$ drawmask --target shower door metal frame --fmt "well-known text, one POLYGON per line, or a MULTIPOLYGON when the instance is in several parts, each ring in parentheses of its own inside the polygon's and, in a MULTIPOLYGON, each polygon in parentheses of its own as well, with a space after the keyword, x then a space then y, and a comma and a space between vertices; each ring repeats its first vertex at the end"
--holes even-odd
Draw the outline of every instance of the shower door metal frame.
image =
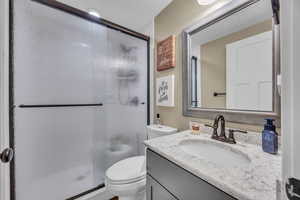
MULTIPOLYGON (((81 18, 89 21, 123 33, 139 39, 143 40, 147 42, 147 125, 151 124, 150 123, 150 37, 135 31, 122 26, 100 17, 100 18, 93 16, 86 12, 81 10, 62 3, 55 0, 30 0, 44 5, 61 11, 81 18)), ((14 0, 9 0, 9 139, 10 147, 14 149, 15 145, 14 130, 14 110, 16 106, 14 103, 14 0)), ((16 186, 15 167, 15 157, 10 164, 10 200, 16 200, 15 190, 16 186)), ((81 104, 59 105, 19 105, 24 108, 31 107, 43 107, 47 106, 52 107, 56 106, 60 107, 83 106, 102 106, 102 102, 98 104, 91 104, 85 105, 81 104)), ((89 190, 64 200, 73 200, 90 193, 105 187, 104 182, 96 187, 89 190)))

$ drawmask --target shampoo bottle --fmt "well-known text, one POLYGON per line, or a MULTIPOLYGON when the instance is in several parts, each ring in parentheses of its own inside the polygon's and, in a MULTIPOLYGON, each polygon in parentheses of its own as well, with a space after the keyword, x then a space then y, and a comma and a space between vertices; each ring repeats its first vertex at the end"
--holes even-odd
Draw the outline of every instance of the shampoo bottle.
POLYGON ((264 129, 262 133, 262 145, 263 151, 264 151, 271 154, 277 154, 278 152, 278 135, 276 132, 276 128, 274 124, 273 123, 274 119, 266 119, 266 124, 264 125, 264 129))

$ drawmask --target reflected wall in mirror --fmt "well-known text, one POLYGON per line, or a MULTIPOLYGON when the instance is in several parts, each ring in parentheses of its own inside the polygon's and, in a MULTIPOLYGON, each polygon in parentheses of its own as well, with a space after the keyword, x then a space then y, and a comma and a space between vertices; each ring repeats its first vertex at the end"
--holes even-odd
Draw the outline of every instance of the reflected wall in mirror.
POLYGON ((276 32, 274 30, 275 26, 272 19, 272 9, 270 0, 252 0, 240 5, 225 12, 219 11, 220 14, 207 21, 207 19, 200 21, 199 26, 195 25, 185 30, 183 34, 183 40, 184 54, 184 83, 184 89, 187 95, 184 98, 184 113, 189 113, 186 111, 205 111, 218 110, 224 112, 245 112, 278 116, 279 99, 276 88, 276 77, 279 68, 276 63, 278 48, 275 44, 278 44, 276 32))

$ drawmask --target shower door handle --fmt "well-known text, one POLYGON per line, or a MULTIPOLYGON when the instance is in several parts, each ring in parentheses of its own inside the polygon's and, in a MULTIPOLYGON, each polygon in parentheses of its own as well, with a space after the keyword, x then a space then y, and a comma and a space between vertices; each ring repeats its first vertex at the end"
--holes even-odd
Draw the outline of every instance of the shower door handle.
POLYGON ((14 152, 12 148, 7 148, 3 150, 1 154, 0 152, 0 159, 2 163, 7 163, 11 162, 14 156, 14 152))

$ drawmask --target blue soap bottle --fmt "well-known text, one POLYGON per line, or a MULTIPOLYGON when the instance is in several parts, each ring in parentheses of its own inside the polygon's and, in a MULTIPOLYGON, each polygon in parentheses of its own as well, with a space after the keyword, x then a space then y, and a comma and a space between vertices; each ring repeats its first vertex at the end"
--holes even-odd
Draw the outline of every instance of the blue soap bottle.
POLYGON ((274 119, 266 119, 266 123, 265 123, 263 132, 262 133, 262 145, 263 151, 264 151, 271 154, 277 154, 278 152, 278 135, 276 132, 276 128, 274 124, 273 125, 274 119))

